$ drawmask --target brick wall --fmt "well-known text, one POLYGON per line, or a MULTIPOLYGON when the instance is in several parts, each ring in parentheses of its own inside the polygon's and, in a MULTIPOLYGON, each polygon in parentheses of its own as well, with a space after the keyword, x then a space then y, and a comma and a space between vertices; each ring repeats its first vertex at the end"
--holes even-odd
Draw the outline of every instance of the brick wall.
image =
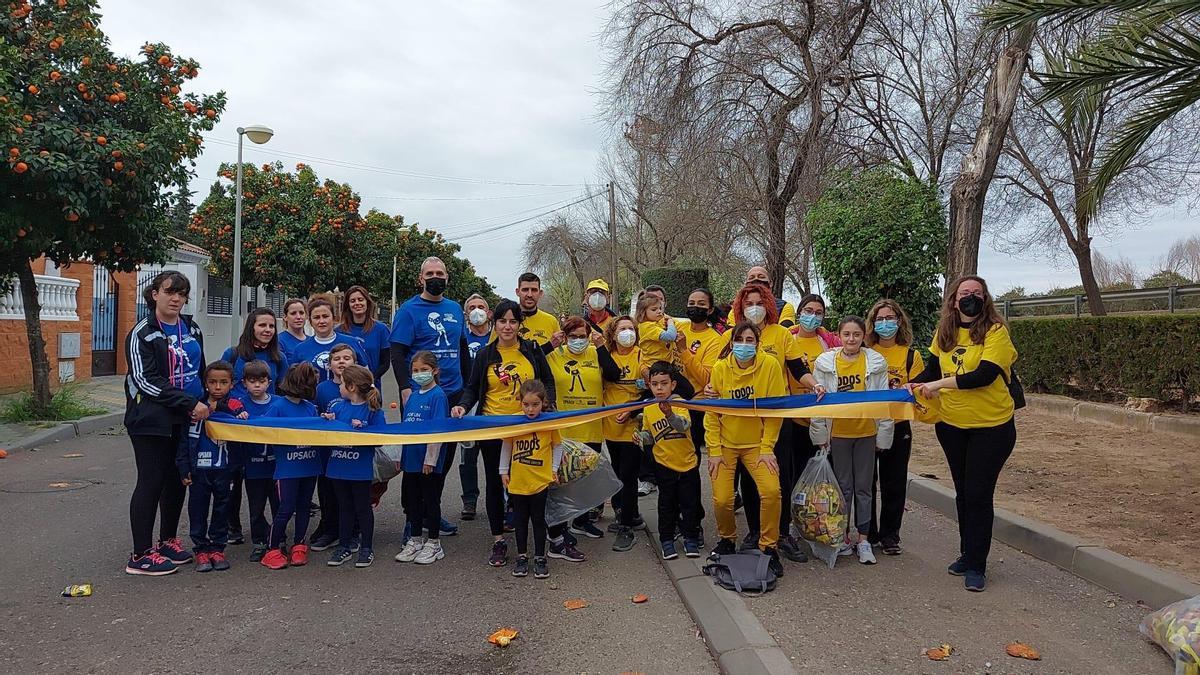
MULTIPOLYGON (((91 330, 93 267, 90 263, 77 263, 61 270, 61 276, 80 280, 81 284, 77 292, 77 311, 80 321, 42 321, 41 325, 50 364, 51 386, 56 386, 58 382, 58 333, 78 333, 80 337, 80 357, 75 360, 75 377, 77 381, 91 378, 91 330)), ((24 319, 18 320, 0 320, 0 392, 7 392, 32 389, 32 369, 24 319)), ((45 274, 45 259, 40 259, 31 264, 34 274, 45 274)))

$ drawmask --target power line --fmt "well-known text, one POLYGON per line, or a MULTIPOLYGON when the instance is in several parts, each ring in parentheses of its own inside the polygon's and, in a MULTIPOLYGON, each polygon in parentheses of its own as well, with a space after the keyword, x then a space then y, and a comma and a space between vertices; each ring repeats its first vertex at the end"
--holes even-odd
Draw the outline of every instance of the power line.
POLYGON ((483 217, 478 219, 442 226, 438 230, 444 233, 468 230, 474 227, 484 226, 503 221, 516 216, 520 216, 528 213, 547 209, 556 210, 567 207, 571 197, 561 200, 512 212, 483 217))
POLYGON ((362 200, 372 199, 408 201, 489 201, 519 199, 535 197, 546 197, 575 190, 560 190, 538 193, 531 193, 516 195, 506 195, 471 197, 422 196, 396 195, 366 196, 361 197, 362 200))
POLYGON ((501 230, 549 215, 574 205, 579 204, 599 196, 602 193, 596 192, 562 206, 512 222, 492 227, 451 239, 450 241, 457 243, 478 236, 501 230))

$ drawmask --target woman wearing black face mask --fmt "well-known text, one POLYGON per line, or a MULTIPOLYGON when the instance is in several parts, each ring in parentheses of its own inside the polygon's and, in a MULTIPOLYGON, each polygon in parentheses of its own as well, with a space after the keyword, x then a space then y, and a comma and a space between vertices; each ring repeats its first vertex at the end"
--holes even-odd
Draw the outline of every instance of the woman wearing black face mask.
MULTIPOLYGON (((724 343, 720 334, 712 326, 715 313, 713 295, 708 289, 698 288, 689 293, 686 310, 687 322, 678 322, 680 338, 680 354, 682 359, 684 375, 697 393, 702 392, 709 382, 712 368, 718 359, 724 343)), ((692 438, 698 454, 704 442, 703 413, 692 411, 692 438)))
POLYGON ((906 386, 928 397, 940 395, 940 420, 935 427, 937 437, 944 450, 955 485, 961 556, 947 568, 950 574, 965 577, 965 589, 977 592, 984 591, 987 558, 990 548, 994 510, 994 492, 1001 469, 1015 447, 1014 403, 1007 385, 1017 354, 1004 320, 998 312, 982 278, 966 275, 948 286, 936 335, 930 350, 932 357, 924 372, 906 386))

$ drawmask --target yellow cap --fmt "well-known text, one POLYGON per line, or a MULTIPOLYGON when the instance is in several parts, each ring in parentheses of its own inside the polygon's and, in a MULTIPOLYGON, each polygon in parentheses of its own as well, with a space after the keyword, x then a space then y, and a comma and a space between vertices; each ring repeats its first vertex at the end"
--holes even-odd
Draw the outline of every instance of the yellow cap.
POLYGON ((585 290, 599 289, 606 293, 610 293, 610 286, 602 279, 595 279, 587 284, 585 290))

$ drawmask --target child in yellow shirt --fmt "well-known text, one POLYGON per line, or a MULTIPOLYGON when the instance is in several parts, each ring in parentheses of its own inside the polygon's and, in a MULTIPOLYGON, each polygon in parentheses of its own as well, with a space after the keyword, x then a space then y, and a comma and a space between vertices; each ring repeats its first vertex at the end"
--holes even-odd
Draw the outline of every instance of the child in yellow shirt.
POLYGON ((672 318, 666 316, 664 303, 657 295, 645 294, 638 302, 634 318, 638 324, 639 347, 641 352, 640 369, 640 378, 644 384, 648 379, 650 366, 657 361, 664 361, 677 367, 681 364, 678 344, 679 334, 672 318))
MULTIPOLYGON (((548 488, 557 483, 557 472, 563 453, 562 441, 558 430, 531 432, 502 441, 499 471, 503 483, 509 494, 509 503, 515 515, 515 534, 518 556, 512 575, 520 578, 529 574, 529 560, 527 554, 529 526, 532 521, 535 553, 533 561, 534 578, 544 579, 549 576, 546 554, 547 529, 545 512, 548 488)), ((547 389, 539 380, 525 380, 519 391, 522 409, 528 419, 535 419, 545 410, 552 410, 547 389)))

